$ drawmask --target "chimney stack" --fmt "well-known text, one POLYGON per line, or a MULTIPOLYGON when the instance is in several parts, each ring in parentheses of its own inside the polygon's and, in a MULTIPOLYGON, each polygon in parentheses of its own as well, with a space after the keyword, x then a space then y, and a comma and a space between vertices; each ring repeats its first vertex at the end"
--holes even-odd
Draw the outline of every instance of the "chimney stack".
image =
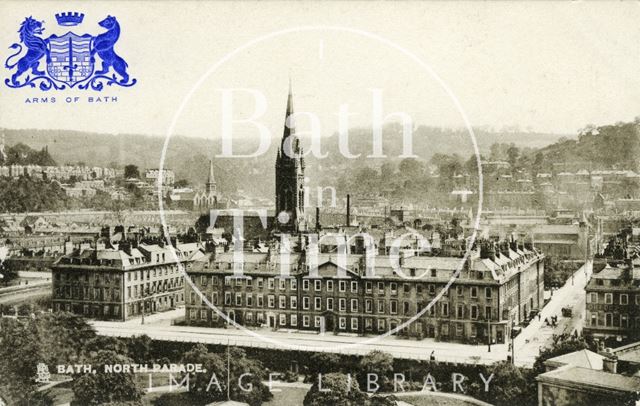
POLYGON ((346 225, 347 227, 350 226, 350 194, 347 194, 346 213, 346 225))
POLYGON ((603 371, 615 374, 617 373, 617 356, 613 356, 609 357, 605 357, 603 360, 603 371))

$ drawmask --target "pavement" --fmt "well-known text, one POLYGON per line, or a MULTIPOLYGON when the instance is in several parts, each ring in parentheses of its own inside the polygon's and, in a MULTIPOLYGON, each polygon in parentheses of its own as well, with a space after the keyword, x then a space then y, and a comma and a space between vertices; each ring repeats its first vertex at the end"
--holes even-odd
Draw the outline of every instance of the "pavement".
MULTIPOLYGON (((389 353, 397 358, 429 360, 432 350, 437 361, 445 362, 489 364, 506 359, 509 352, 508 344, 492 344, 490 353, 486 345, 471 345, 447 342, 438 342, 432 339, 415 340, 391 336, 385 337, 363 337, 329 334, 312 334, 296 331, 273 331, 269 329, 250 329, 197 327, 172 325, 172 320, 185 316, 183 307, 171 311, 145 316, 145 325, 141 324, 141 319, 132 319, 124 322, 90 321, 100 335, 125 337, 145 334, 153 339, 169 341, 196 342, 250 347, 362 355, 374 350, 381 350, 389 353)), ((541 311, 540 321, 536 318, 515 338, 515 363, 520 366, 531 367, 541 348, 552 343, 554 334, 570 333, 576 329, 581 330, 583 318, 585 294, 584 289, 592 270, 592 262, 588 262, 576 272, 563 287, 555 291, 549 303, 541 311), (554 315, 558 315, 558 325, 554 328, 543 323, 545 319, 554 315), (572 307, 573 314, 572 318, 562 318, 561 309, 567 306, 572 307)))

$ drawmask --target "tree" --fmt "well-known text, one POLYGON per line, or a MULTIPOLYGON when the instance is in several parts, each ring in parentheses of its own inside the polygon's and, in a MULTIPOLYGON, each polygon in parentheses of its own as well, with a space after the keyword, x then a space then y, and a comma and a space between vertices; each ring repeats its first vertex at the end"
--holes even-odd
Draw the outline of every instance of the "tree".
POLYGON ((507 161, 509 162, 512 172, 515 172, 520 154, 520 152, 519 148, 512 144, 511 144, 507 150, 506 152, 507 156, 507 161))
POLYGON ((378 378, 377 384, 381 385, 379 391, 387 391, 393 388, 391 381, 393 372, 393 357, 391 354, 378 350, 374 350, 362 357, 359 364, 359 368, 358 380, 361 386, 366 389, 367 375, 370 373, 376 374, 378 378))
POLYGON ((319 352, 317 353, 313 353, 309 358, 307 380, 311 382, 317 378, 318 374, 326 374, 332 372, 339 372, 342 370, 343 362, 338 354, 332 353, 325 353, 319 352))
POLYGON ((23 402, 27 402, 36 390, 35 380, 38 363, 43 362, 44 357, 38 342, 37 328, 33 320, 29 319, 25 321, 20 320, 3 318, 0 322, 0 365, 0 396, 12 404, 19 404, 23 402))
POLYGON ((493 374, 490 383, 488 392, 486 392, 484 383, 474 382, 468 390, 470 395, 482 400, 489 401, 497 406, 509 406, 515 404, 528 404, 529 400, 536 397, 537 392, 537 388, 535 384, 531 386, 531 381, 536 382, 530 374, 515 366, 510 362, 502 361, 494 364, 492 369, 483 374, 487 380, 493 374))
POLYGON ((543 348, 534 363, 533 368, 535 375, 545 372, 546 369, 543 363, 548 359, 573 352, 589 348, 589 344, 583 339, 578 339, 571 338, 564 340, 560 340, 547 347, 543 348))
POLYGON ((133 164, 130 164, 125 166, 124 171, 124 178, 126 179, 133 178, 138 179, 140 178, 140 174, 139 170, 137 166, 133 164))
POLYGON ((189 186, 189 181, 186 179, 180 179, 175 182, 174 185, 175 188, 185 188, 189 186))
POLYGON ((326 375, 319 375, 312 386, 307 393, 303 401, 304 406, 359 406, 365 403, 367 397, 360 389, 357 381, 349 376, 341 373, 330 373, 326 375))
POLYGON ((94 368, 96 373, 89 373, 82 375, 74 380, 73 385, 73 390, 76 401, 83 405, 98 405, 113 402, 140 402, 143 393, 136 383, 135 374, 132 372, 126 372, 112 373, 105 371, 105 366, 109 366, 119 364, 131 364, 133 361, 129 358, 111 351, 107 351, 103 350, 98 352, 89 362, 94 368))
POLYGON ((145 363, 150 361, 151 355, 151 349, 152 341, 150 337, 146 335, 141 335, 129 338, 126 342, 127 348, 127 352, 134 361, 138 363, 145 363))
POLYGON ((200 401, 226 400, 227 396, 227 381, 229 381, 229 395, 232 400, 244 402, 252 406, 259 406, 265 401, 270 399, 272 395, 268 388, 262 382, 266 377, 264 368, 259 361, 248 359, 244 351, 239 348, 230 348, 229 358, 233 360, 230 366, 230 372, 227 368, 227 354, 210 353, 204 345, 199 344, 185 354, 182 361, 186 364, 201 364, 206 371, 205 373, 197 373, 193 372, 188 374, 190 394, 200 401))

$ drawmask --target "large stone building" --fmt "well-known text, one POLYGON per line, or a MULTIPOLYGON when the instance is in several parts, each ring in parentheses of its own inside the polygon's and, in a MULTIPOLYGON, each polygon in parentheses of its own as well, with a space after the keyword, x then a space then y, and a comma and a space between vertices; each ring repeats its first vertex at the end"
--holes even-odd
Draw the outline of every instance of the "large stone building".
POLYGON ((190 325, 223 326, 228 322, 220 314, 244 326, 349 333, 363 335, 384 333, 394 330, 417 315, 444 290, 443 295, 423 314, 396 333, 403 335, 466 342, 487 342, 488 328, 493 343, 504 343, 510 327, 526 318, 531 310, 543 306, 543 255, 522 247, 503 245, 497 251, 476 249, 465 263, 462 257, 417 256, 406 252, 401 256, 399 272, 393 268, 390 255, 376 255, 373 274, 366 272, 368 259, 366 254, 349 254, 341 260, 336 254, 318 253, 318 273, 313 276, 306 261, 309 252, 290 253, 284 256, 274 247, 266 253, 245 252, 243 260, 243 277, 237 277, 237 259, 233 252, 213 253, 194 262, 187 272, 198 291, 186 285, 186 320, 190 325), (459 268, 460 274, 448 290, 443 289, 459 268), (215 308, 211 309, 201 296, 200 292, 215 308))
POLYGON ((628 264, 622 264, 616 267, 607 266, 599 272, 593 274, 586 287, 586 308, 584 332, 600 339, 612 338, 623 340, 640 338, 640 269, 634 267, 632 262, 628 260, 628 264))
POLYGON ((98 249, 94 247, 75 251, 58 259, 52 267, 53 289, 52 299, 54 311, 68 311, 88 317, 107 320, 126 320, 143 314, 167 310, 181 305, 184 301, 184 277, 178 266, 178 262, 186 267, 195 259, 205 254, 197 243, 177 244, 175 249, 170 246, 140 244, 129 242, 121 242, 117 248, 108 248, 98 249))

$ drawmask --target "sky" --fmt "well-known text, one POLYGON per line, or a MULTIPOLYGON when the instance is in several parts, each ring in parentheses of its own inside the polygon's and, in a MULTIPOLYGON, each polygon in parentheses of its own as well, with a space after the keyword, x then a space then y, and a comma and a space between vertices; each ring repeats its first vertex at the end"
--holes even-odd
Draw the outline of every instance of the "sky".
MULTIPOLYGON (((16 41, 19 24, 28 15, 44 22, 46 36, 68 32, 96 35, 105 31, 96 23, 108 15, 116 16, 122 31, 114 50, 128 62, 128 73, 138 81, 132 88, 110 87, 100 92, 73 89, 43 92, 37 89, 12 89, 0 82, 0 128, 63 129, 109 133, 136 133, 163 136, 170 132, 188 136, 217 137, 223 129, 223 89, 233 89, 233 118, 239 120, 257 113, 256 91, 265 96, 266 108, 257 119, 272 135, 281 134, 288 87, 291 80, 296 111, 312 112, 317 118, 317 128, 325 136, 339 129, 338 110, 346 103, 351 113, 348 126, 371 126, 373 88, 382 90, 383 113, 406 112, 417 126, 462 127, 468 124, 498 128, 514 126, 535 131, 572 134, 589 123, 598 125, 632 120, 640 114, 640 2, 634 2, 304 2, 150 2, 50 2, 0 1, 0 57, 5 59, 14 52, 9 46, 16 41), (74 27, 59 27, 53 15, 64 10, 84 12, 84 23, 74 27), (88 103, 88 97, 117 97, 117 103, 88 103), (65 103, 67 97, 79 97, 79 102, 65 103), (24 102, 38 97, 38 104, 24 102)), ((233 124, 237 136, 254 136, 257 130, 253 124, 233 124)), ((311 120, 297 119, 298 129, 311 129, 311 120)), ((12 72, 2 67, 2 80, 12 72)))

